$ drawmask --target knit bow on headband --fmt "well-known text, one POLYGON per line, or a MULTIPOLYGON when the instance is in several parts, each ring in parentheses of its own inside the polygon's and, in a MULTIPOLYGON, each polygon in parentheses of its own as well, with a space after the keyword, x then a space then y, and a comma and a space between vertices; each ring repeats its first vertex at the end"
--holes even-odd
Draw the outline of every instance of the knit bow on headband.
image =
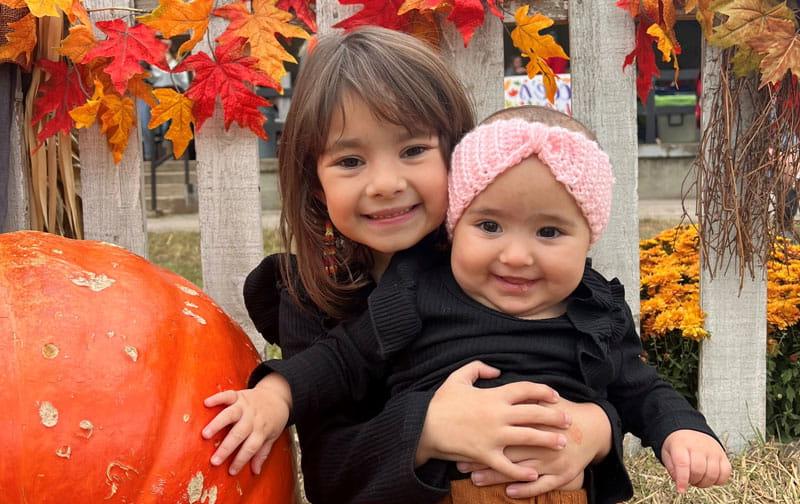
POLYGON ((481 125, 466 135, 454 150, 449 178, 449 205, 446 223, 448 233, 451 237, 457 223, 474 198, 506 170, 535 154, 549 168, 558 182, 563 184, 576 201, 589 225, 592 245, 598 240, 609 220, 614 179, 608 155, 600 149, 598 144, 581 133, 554 126, 517 119, 507 119, 481 125))

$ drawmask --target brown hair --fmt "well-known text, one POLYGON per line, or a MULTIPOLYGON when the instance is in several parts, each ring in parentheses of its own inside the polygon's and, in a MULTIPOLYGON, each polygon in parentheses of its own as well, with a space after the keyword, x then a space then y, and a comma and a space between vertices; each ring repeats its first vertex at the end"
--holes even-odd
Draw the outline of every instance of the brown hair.
POLYGON ((353 292, 369 281, 368 272, 372 262, 371 250, 340 236, 336 257, 340 274, 335 278, 326 275, 322 252, 327 210, 318 197, 321 188, 316 169, 317 160, 324 152, 332 116, 337 112, 344 114, 343 101, 345 93, 351 93, 363 100, 378 118, 414 131, 424 128, 438 133, 443 154, 448 163, 453 147, 474 125, 473 109, 464 89, 453 73, 431 47, 407 34, 376 27, 364 27, 345 34, 331 34, 320 37, 314 49, 303 59, 279 147, 279 184, 282 201, 280 232, 284 245, 296 253, 297 264, 293 269, 287 260, 283 262, 282 275, 289 291, 300 306, 304 305, 299 296, 301 287, 311 302, 331 317, 342 320, 358 309, 351 300, 353 292))
POLYGON ((582 133, 593 141, 597 141, 596 136, 591 130, 578 120, 564 113, 552 108, 542 106, 524 105, 501 110, 494 113, 483 120, 481 124, 487 124, 500 120, 504 120, 517 118, 525 120, 529 122, 537 122, 545 124, 549 126, 558 126, 576 132, 582 133))

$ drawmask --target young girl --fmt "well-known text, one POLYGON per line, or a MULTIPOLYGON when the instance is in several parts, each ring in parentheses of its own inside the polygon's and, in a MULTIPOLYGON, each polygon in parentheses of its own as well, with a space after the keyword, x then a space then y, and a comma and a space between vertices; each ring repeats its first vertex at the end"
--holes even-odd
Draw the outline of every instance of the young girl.
MULTIPOLYGON (((294 260, 282 260, 282 274, 276 274, 276 256, 268 258, 247 278, 245 300, 258 329, 272 342, 279 338, 285 358, 310 347, 338 322, 363 320, 367 297, 394 253, 411 247, 442 225, 447 205, 447 161, 454 145, 473 125, 470 105, 460 84, 432 50, 409 36, 371 27, 347 34, 321 37, 315 50, 304 59, 282 139, 279 155, 283 238, 297 253, 294 260)), ((503 455, 503 448, 516 444, 514 462, 529 458, 535 461, 503 466, 518 479, 538 481, 509 486, 509 494, 523 495, 544 492, 574 478, 593 459, 604 460, 594 467, 601 493, 614 497, 630 492, 629 481, 612 481, 603 474, 618 474, 621 450, 608 457, 611 427, 619 427, 615 410, 603 400, 577 406, 560 400, 553 408, 545 407, 557 397, 549 387, 524 382, 485 390, 471 387, 475 379, 497 377, 498 371, 477 363, 455 368, 438 390, 412 391, 388 400, 383 387, 369 387, 356 402, 344 401, 331 413, 298 421, 306 493, 315 504, 327 502, 435 502, 447 494, 447 460, 494 462, 503 455), (583 432, 583 441, 565 438, 570 415, 576 419, 571 429, 583 432)), ((219 465, 242 443, 230 469, 236 473, 250 458, 257 473, 272 443, 266 441, 267 423, 286 398, 270 393, 270 384, 284 380, 265 365, 254 371, 250 390, 222 392, 206 400, 206 406, 227 406, 202 432, 209 439, 227 425, 235 423, 211 460, 219 465)))

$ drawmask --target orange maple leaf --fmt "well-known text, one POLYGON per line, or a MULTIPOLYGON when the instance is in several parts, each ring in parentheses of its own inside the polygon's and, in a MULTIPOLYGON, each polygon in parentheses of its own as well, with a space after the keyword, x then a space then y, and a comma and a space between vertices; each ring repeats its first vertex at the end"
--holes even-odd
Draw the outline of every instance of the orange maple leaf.
POLYGON ((800 37, 796 32, 794 24, 787 20, 772 19, 767 22, 767 29, 757 37, 750 40, 747 44, 755 51, 763 56, 760 66, 761 74, 760 88, 770 83, 775 84, 782 80, 787 71, 800 78, 800 37))
POLYGON ((553 57, 569 60, 569 58, 551 35, 541 35, 538 31, 550 27, 554 23, 552 19, 537 12, 532 16, 527 16, 529 5, 523 5, 516 10, 515 15, 516 26, 511 34, 513 45, 521 51, 522 56, 531 58, 526 68, 530 78, 540 73, 543 75, 545 88, 548 100, 553 103, 557 89, 554 73, 546 60, 553 57))
POLYGON ((86 55, 97 43, 90 26, 86 25, 77 25, 70 27, 68 36, 63 39, 58 51, 75 63, 80 63, 86 55))
POLYGON ((677 42, 664 31, 661 25, 657 24, 652 24, 646 31, 647 34, 656 39, 657 46, 662 54, 662 61, 667 62, 672 61, 676 73, 674 81, 677 81, 679 68, 677 56, 680 52, 680 46, 673 45, 677 42))
POLYGON ((6 42, 0 45, 0 60, 15 61, 26 70, 29 69, 32 62, 32 53, 36 45, 37 39, 37 29, 35 17, 31 14, 26 14, 19 20, 8 23, 7 27, 8 31, 4 34, 6 42))
POLYGON ((74 24, 77 21, 86 26, 91 26, 88 13, 80 0, 72 0, 72 4, 70 9, 66 13, 70 22, 74 24))
POLYGON ((129 138, 135 123, 134 103, 129 97, 121 97, 113 94, 103 96, 102 104, 106 110, 100 112, 101 132, 106 134, 109 146, 110 146, 115 163, 119 163, 129 142, 129 138))
POLYGON ((152 87, 145 79, 151 75, 147 72, 134 75, 128 82, 127 89, 131 95, 140 99, 147 103, 151 108, 156 106, 156 101, 152 87))
POLYGON ((250 56, 257 58, 257 67, 278 83, 286 72, 284 62, 296 63, 296 59, 284 48, 276 38, 276 33, 288 38, 308 39, 310 35, 300 27, 289 23, 293 16, 289 13, 275 7, 277 0, 252 0, 252 14, 243 2, 226 5, 215 10, 213 14, 231 20, 226 30, 217 40, 223 44, 229 43, 240 37, 246 39, 250 47, 250 56))
POLYGON ((181 0, 160 0, 158 7, 149 14, 136 18, 141 22, 158 31, 163 35, 168 38, 192 31, 192 35, 190 39, 182 44, 178 50, 179 57, 191 51, 202 38, 206 32, 214 3, 213 0, 195 0, 191 2, 185 2, 181 0))
POLYGON ((727 20, 721 25, 717 26, 709 40, 713 44, 724 48, 748 43, 752 39, 762 34, 767 28, 767 24, 770 19, 791 21, 794 25, 794 13, 784 2, 777 5, 761 0, 733 0, 721 4, 717 9, 718 13, 728 16, 727 20))
POLYGON ((60 17, 64 12, 68 12, 71 10, 72 0, 24 0, 33 15, 38 18, 47 16, 54 17, 60 17))
POLYGON ((69 114, 75 122, 75 127, 79 129, 83 128, 87 128, 93 125, 96 121, 97 115, 105 95, 103 85, 99 80, 94 80, 94 93, 85 103, 69 111, 69 114))
POLYGON ((192 111, 193 101, 177 91, 170 89, 157 89, 153 92, 160 103, 151 110, 151 118, 147 128, 153 129, 166 122, 171 121, 169 128, 164 137, 172 141, 175 158, 180 158, 183 154, 193 136, 192 126, 194 119, 192 111))

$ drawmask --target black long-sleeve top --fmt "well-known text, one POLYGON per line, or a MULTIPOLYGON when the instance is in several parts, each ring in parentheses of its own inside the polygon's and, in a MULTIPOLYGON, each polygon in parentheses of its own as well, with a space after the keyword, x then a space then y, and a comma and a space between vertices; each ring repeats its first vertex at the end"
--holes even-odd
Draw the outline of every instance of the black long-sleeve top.
MULTIPOLYGON (((461 365, 478 358, 504 369, 515 370, 504 374, 499 381, 485 381, 483 387, 529 378, 522 366, 516 369, 512 354, 498 360, 480 352, 480 341, 489 341, 484 330, 464 322, 451 309, 436 292, 451 292, 456 283, 442 276, 437 286, 433 275, 423 275, 419 288, 408 281, 416 278, 394 261, 369 299, 369 309, 359 317, 336 327, 317 311, 296 307, 284 289, 277 289, 277 256, 271 256, 252 272, 245 285, 245 301, 256 326, 268 340, 281 342, 285 361, 269 361, 259 366, 251 375, 251 386, 274 369, 284 375, 292 386, 294 413, 300 437, 306 490, 313 503, 349 503, 436 502, 448 492, 448 463, 434 460, 414 471, 414 458, 429 401, 439 383, 461 365), (425 349, 426 343, 405 339, 418 332, 421 315, 439 317, 437 327, 462 343, 445 345, 456 348, 459 355, 445 364, 437 362, 436 343, 425 349), (391 399, 384 382, 371 379, 387 373, 386 356, 396 363, 394 370, 415 368, 415 354, 427 362, 422 382, 405 373, 390 373, 391 399), (388 337, 379 340, 384 347, 375 354, 368 345, 379 326, 388 337), (439 300, 420 314, 410 296, 417 293, 420 300, 439 300), (356 345, 343 353, 338 345, 349 341, 356 345), (332 406, 332 413, 313 414, 332 406), (370 370, 368 375, 356 376, 362 370, 370 370), (276 339, 275 318, 280 337, 276 339)), ((587 487, 593 502, 609 503, 627 499, 633 492, 622 462, 622 423, 605 395, 588 393, 574 398, 599 404, 610 418, 614 440, 612 453, 588 472, 587 487)), ((555 340, 572 334, 571 341, 575 341, 575 329, 565 330, 564 321, 557 319, 555 340)), ((564 365, 563 355, 551 361, 542 356, 554 377, 564 365)), ((610 380, 610 367, 588 367, 601 374, 592 380, 610 380)), ((547 383, 548 373, 541 373, 535 380, 547 383)), ((707 429, 704 421, 698 421, 698 430, 707 429)), ((486 309, 477 304, 466 311, 486 309)), ((594 348, 586 355, 600 355, 594 348)), ((364 290, 365 297, 373 287, 364 290)), ((584 322, 592 324, 589 315, 584 322)), ((553 347, 566 347, 563 342, 553 347)))

